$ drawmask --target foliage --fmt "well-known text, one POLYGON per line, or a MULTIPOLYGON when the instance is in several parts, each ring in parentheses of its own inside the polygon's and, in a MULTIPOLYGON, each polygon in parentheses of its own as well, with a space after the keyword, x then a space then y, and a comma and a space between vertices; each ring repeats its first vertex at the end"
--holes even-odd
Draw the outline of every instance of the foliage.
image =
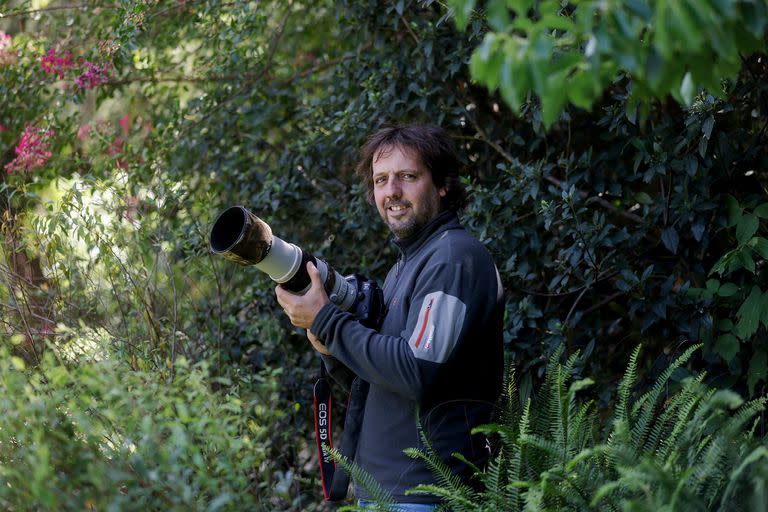
POLYGON ((173 379, 154 372, 137 371, 112 358, 95 360, 73 351, 55 352, 51 349, 39 369, 25 369, 23 361, 4 350, 0 362, 0 399, 4 413, 0 418, 0 502, 4 510, 44 509, 49 510, 215 510, 270 509, 255 492, 260 484, 256 472, 269 455, 267 435, 259 424, 270 413, 256 412, 268 389, 253 376, 242 374, 226 378, 212 378, 206 363, 190 364, 184 357, 176 360, 173 379))
MULTIPOLYGON (((519 112, 531 91, 541 100, 543 122, 549 127, 557 120, 567 101, 577 107, 589 109, 602 97, 603 91, 625 73, 632 79, 627 108, 632 111, 640 102, 647 113, 649 100, 673 96, 679 103, 690 106, 701 88, 718 97, 724 96, 722 80, 735 78, 742 65, 742 55, 763 49, 768 12, 768 4, 763 1, 686 1, 676 2, 639 0, 627 2, 584 1, 580 2, 516 0, 490 0, 482 3, 490 29, 481 44, 473 53, 470 66, 473 78, 494 91, 498 87, 504 99, 513 111, 519 112)), ((449 4, 456 12, 456 23, 462 29, 466 27, 477 0, 450 0, 449 4)))
MULTIPOLYGON (((384 489, 370 474, 365 471, 357 464, 347 458, 337 449, 323 445, 323 449, 339 467, 349 474, 351 480, 364 489, 371 498, 371 502, 377 506, 380 512, 397 512, 397 506, 390 492, 384 489)), ((357 504, 340 507, 339 512, 364 510, 357 504)))
MULTIPOLYGON (((528 400, 521 406, 513 374, 509 380, 501 423, 479 427, 478 431, 497 435, 500 442, 499 452, 486 469, 475 474, 481 483, 481 490, 476 491, 443 477, 438 485, 421 485, 408 492, 438 496, 444 499, 444 507, 450 511, 533 510, 761 510, 765 502, 765 487, 768 476, 768 452, 765 439, 755 435, 756 415, 763 410, 768 397, 746 402, 733 392, 713 389, 702 383, 703 375, 688 379, 673 391, 668 391, 669 379, 674 370, 687 362, 696 347, 690 348, 669 366, 650 391, 632 401, 631 390, 636 383, 638 347, 619 386, 620 395, 607 430, 598 435, 595 404, 580 398, 579 393, 593 383, 590 379, 572 380, 573 356, 563 365, 555 355, 550 359, 546 389, 535 404, 528 400)), ((443 463, 427 443, 426 450, 411 450, 411 455, 427 460, 437 468, 443 463)))
MULTIPOLYGON (((756 3, 738 2, 716 30, 708 21, 693 28, 698 37, 678 41, 661 69, 672 80, 659 86, 624 62, 633 55, 645 63, 659 43, 656 36, 639 41, 606 25, 626 14, 632 28, 643 17, 614 2, 603 3, 590 33, 577 13, 592 3, 580 2, 569 31, 547 33, 532 10, 528 33, 551 45, 534 63, 556 62, 563 43, 582 60, 590 34, 607 31, 594 56, 606 71, 590 98, 591 113, 580 103, 554 111, 529 95, 513 113, 504 103, 505 93, 472 80, 485 36, 502 31, 491 9, 473 14, 462 33, 455 29, 451 13, 438 3, 374 0, 337 2, 94 0, 77 4, 56 0, 0 1, 0 225, 0 332, 15 357, 41 372, 48 372, 47 353, 75 346, 120 368, 122 380, 134 373, 173 383, 179 360, 206 364, 211 376, 237 382, 252 370, 258 383, 229 390, 247 404, 250 392, 260 393, 258 420, 264 457, 253 492, 277 510, 305 508, 307 492, 319 501, 309 410, 311 385, 317 363, 302 334, 289 325, 273 300, 273 284, 261 274, 212 259, 207 246, 207 228, 224 205, 245 204, 270 223, 277 234, 326 259, 343 273, 360 272, 381 280, 396 256, 351 170, 364 136, 386 123, 410 121, 441 123, 458 144, 472 201, 462 216, 465 224, 493 252, 506 290, 505 342, 519 370, 522 400, 532 397, 547 377, 547 359, 563 345, 584 355, 572 363, 575 376, 592 375, 600 408, 615 401, 613 385, 633 345, 643 342, 658 360, 637 359, 639 374, 659 375, 680 351, 694 343, 705 344, 695 365, 708 370, 714 384, 746 394, 765 394, 768 296, 765 211, 768 68, 763 43, 749 52, 741 40, 727 46, 734 27, 756 3), (703 78, 728 77, 719 91, 684 63, 699 39, 703 53, 721 32, 724 37, 703 78), (680 90, 688 72, 693 93, 690 107, 666 100, 664 91, 680 90), (644 116, 637 115, 636 102, 653 97, 644 116), (737 75, 732 49, 741 50, 737 75)), ((764 19, 757 9, 742 33, 749 40, 764 19)), ((670 377, 671 386, 688 376, 681 366, 670 377)), ((684 16, 670 7, 668 21, 683 22, 684 16)), ((48 392, 68 399, 65 387, 48 392)))

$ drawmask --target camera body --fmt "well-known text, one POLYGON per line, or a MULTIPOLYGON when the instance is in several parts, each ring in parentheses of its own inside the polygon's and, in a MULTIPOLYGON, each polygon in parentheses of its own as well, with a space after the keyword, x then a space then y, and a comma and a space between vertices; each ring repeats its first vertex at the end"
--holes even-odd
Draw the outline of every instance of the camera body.
POLYGON ((312 262, 319 271, 324 288, 330 300, 343 310, 352 313, 362 324, 374 329, 379 327, 384 315, 383 292, 376 282, 358 274, 343 277, 326 262, 294 245, 274 236, 269 225, 243 206, 233 206, 222 212, 214 223, 210 233, 210 246, 213 253, 243 265, 252 265, 269 275, 271 279, 293 293, 303 293, 311 286, 311 280, 306 269, 307 262, 312 262))

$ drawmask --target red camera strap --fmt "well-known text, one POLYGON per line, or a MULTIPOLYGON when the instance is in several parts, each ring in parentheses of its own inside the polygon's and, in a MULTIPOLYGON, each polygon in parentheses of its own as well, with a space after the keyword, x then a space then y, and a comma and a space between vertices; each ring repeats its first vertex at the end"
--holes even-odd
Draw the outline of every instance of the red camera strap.
POLYGON ((314 385, 314 411, 315 433, 323 491, 324 498, 326 501, 340 498, 333 497, 331 492, 333 479, 336 468, 336 463, 323 449, 323 445, 333 447, 331 428, 332 397, 330 384, 325 375, 324 367, 321 372, 321 376, 314 385))

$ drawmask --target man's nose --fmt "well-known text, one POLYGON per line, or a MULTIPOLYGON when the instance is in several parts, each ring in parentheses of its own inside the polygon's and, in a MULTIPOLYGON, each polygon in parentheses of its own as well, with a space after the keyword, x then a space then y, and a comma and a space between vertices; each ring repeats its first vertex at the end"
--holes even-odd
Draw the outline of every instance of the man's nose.
POLYGON ((392 179, 387 181, 386 188, 386 193, 387 197, 396 198, 400 198, 402 190, 398 179, 392 179))

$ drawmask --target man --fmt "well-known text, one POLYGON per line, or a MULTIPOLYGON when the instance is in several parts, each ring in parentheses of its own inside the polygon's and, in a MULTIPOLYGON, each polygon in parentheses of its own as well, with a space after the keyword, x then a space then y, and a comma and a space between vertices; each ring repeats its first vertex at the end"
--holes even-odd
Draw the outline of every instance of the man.
MULTIPOLYGON (((435 482, 425 464, 402 453, 408 447, 424 447, 417 430, 417 419, 434 449, 454 472, 467 479, 472 470, 450 454, 458 452, 480 467, 489 456, 483 437, 470 435, 471 428, 490 421, 492 408, 501 391, 503 367, 502 329, 503 295, 499 275, 486 248, 461 227, 456 215, 466 199, 459 178, 460 164, 446 134, 437 127, 412 125, 383 129, 372 136, 364 146, 357 172, 368 187, 368 197, 390 229, 402 256, 388 274, 383 287, 386 313, 379 331, 364 327, 354 317, 330 302, 321 284, 318 272, 310 262, 307 267, 313 285, 303 296, 295 295, 277 286, 277 298, 294 325, 308 329, 308 337, 331 369, 334 363, 343 365, 370 385, 364 410, 355 461, 396 498, 402 510, 433 510, 440 501, 435 496, 405 495, 405 491, 419 484, 435 482)), ((368 497, 363 489, 355 489, 363 504, 368 497)))

